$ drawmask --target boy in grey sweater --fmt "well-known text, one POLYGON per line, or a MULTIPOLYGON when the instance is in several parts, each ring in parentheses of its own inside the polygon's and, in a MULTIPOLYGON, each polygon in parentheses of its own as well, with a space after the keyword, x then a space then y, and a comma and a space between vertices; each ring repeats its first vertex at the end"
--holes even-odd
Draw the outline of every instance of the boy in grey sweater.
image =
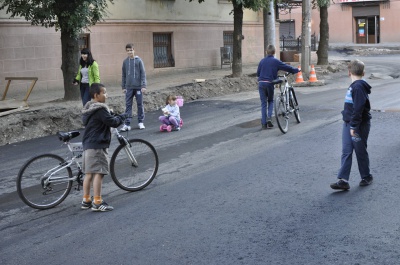
POLYGON ((133 97, 137 98, 136 99, 137 105, 138 125, 139 129, 144 129, 145 127, 143 123, 145 115, 144 116, 143 97, 143 92, 145 92, 147 83, 145 70, 143 60, 139 57, 134 55, 134 46, 131 42, 126 45, 126 52, 128 53, 128 57, 123 61, 122 70, 122 85, 123 93, 125 93, 126 111, 127 118, 124 125, 120 131, 127 131, 131 130, 132 109, 133 97))

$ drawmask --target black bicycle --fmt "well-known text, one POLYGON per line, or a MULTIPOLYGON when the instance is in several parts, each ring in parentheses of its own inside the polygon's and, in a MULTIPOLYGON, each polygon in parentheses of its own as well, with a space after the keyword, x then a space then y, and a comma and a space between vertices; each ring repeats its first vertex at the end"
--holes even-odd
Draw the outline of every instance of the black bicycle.
MULTIPOLYGON (((36 156, 30 159, 23 165, 18 174, 16 183, 18 195, 24 203, 31 207, 38 209, 48 209, 56 206, 62 202, 69 194, 75 181, 75 189, 79 190, 83 183, 84 176, 81 165, 83 150, 82 143, 71 143, 70 140, 80 135, 79 131, 72 131, 70 132, 59 132, 57 135, 60 141, 64 143, 72 153, 72 157, 65 159, 57 155, 48 153, 36 156)), ((116 136, 119 142, 119 146, 114 151, 110 161, 110 171, 112 179, 117 186, 122 189, 128 191, 137 191, 141 190, 150 184, 156 176, 159 164, 158 155, 154 147, 147 141, 140 139, 127 139, 119 133, 117 129, 113 129, 113 132, 116 136)))
POLYGON ((287 77, 292 73, 285 73, 287 74, 277 76, 281 79, 277 79, 271 82, 280 88, 280 92, 275 99, 275 115, 278 126, 282 133, 286 133, 288 130, 290 114, 294 114, 295 118, 299 124, 301 121, 298 102, 295 93, 294 88, 289 83, 287 77))

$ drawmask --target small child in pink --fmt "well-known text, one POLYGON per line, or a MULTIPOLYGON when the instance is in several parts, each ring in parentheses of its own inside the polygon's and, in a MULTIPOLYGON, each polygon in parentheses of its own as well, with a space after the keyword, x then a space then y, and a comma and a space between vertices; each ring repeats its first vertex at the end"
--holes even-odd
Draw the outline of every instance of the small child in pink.
POLYGON ((176 102, 177 98, 176 96, 170 95, 166 98, 166 105, 162 110, 164 115, 159 117, 159 120, 164 124, 169 125, 173 125, 174 129, 173 130, 179 131, 180 129, 180 122, 181 120, 180 115, 180 111, 179 107, 176 102))

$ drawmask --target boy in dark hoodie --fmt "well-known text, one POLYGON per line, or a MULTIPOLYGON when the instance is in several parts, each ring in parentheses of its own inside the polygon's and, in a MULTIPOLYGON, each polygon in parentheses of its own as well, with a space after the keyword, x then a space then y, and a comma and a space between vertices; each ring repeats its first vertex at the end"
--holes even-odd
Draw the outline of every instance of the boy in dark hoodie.
POLYGON ((109 163, 108 150, 111 140, 111 132, 110 127, 116 128, 122 124, 125 118, 125 114, 113 116, 108 107, 105 103, 107 96, 105 85, 98 83, 93 83, 90 88, 89 92, 91 96, 92 100, 85 105, 82 111, 82 120, 85 127, 82 140, 83 150, 83 171, 85 175, 83 186, 84 193, 81 208, 86 209, 90 208, 94 211, 110 211, 114 208, 102 200, 101 193, 103 177, 109 173, 109 163), (90 196, 90 189, 93 182, 93 202, 90 196))
POLYGON ((274 57, 276 50, 274 45, 268 45, 266 50, 267 56, 261 60, 258 66, 257 72, 258 82, 258 86, 261 103, 261 119, 262 129, 270 129, 274 126, 271 119, 273 111, 274 97, 274 90, 275 86, 271 82, 278 78, 278 71, 280 70, 292 73, 298 73, 299 69, 286 64, 274 57))
POLYGON ((331 188, 337 190, 350 190, 349 179, 352 163, 352 158, 353 150, 355 151, 358 164, 359 172, 361 176, 360 186, 366 186, 372 183, 373 179, 372 175, 370 174, 369 157, 367 150, 367 142, 371 124, 370 122, 371 116, 370 112, 371 108, 368 94, 369 95, 371 92, 371 87, 366 81, 361 78, 364 76, 364 63, 359 60, 352 60, 348 67, 352 83, 348 89, 345 99, 344 109, 342 112, 343 119, 342 142, 342 146, 341 167, 337 176, 338 181, 330 185, 331 188))

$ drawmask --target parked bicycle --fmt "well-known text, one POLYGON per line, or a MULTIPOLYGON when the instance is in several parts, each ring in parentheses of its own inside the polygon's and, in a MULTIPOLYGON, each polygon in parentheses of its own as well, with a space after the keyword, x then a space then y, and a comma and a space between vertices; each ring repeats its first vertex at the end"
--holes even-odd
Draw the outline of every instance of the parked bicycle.
MULTIPOLYGON (((79 191, 83 183, 84 174, 81 167, 83 150, 82 143, 71 143, 70 140, 80 135, 80 131, 71 131, 69 132, 60 132, 56 135, 68 148, 72 154, 71 158, 64 159, 57 155, 48 153, 36 156, 30 159, 23 165, 18 174, 17 179, 17 188, 18 194, 24 203, 31 207, 38 209, 48 209, 56 206, 62 202, 69 194, 75 181, 75 189, 79 191), (72 174, 74 170, 77 174, 72 174)), ((154 147, 147 141, 140 139, 127 139, 113 128, 113 132, 119 141, 119 145, 114 151, 110 161, 110 171, 112 179, 117 186, 122 189, 128 191, 137 191, 141 190, 150 184, 156 176, 159 164, 158 155, 154 147)))
POLYGON ((289 83, 287 77, 292 73, 286 73, 283 75, 279 75, 279 79, 272 81, 273 84, 279 87, 280 91, 275 100, 275 115, 277 122, 278 126, 282 133, 286 133, 288 131, 289 121, 290 116, 293 112, 298 123, 301 122, 298 102, 295 93, 294 88, 289 83))

